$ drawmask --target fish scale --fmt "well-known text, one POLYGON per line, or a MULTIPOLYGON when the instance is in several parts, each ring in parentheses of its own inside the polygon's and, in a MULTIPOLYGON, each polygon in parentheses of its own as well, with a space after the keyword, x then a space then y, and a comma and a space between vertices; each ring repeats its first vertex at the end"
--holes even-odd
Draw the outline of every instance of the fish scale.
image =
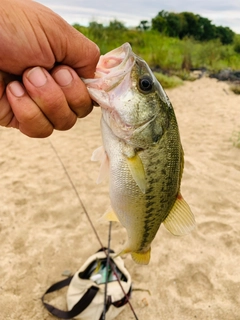
POLYGON ((109 192, 112 208, 104 215, 108 220, 119 221, 127 231, 128 239, 125 247, 120 254, 131 253, 133 259, 136 263, 148 264, 150 260, 151 244, 162 222, 168 230, 175 235, 181 235, 189 233, 195 226, 194 217, 188 205, 180 193, 180 186, 183 168, 183 154, 177 122, 172 105, 163 89, 153 74, 146 62, 133 53, 130 45, 127 43, 101 57, 98 64, 95 79, 89 79, 85 80, 86 85, 93 100, 99 104, 102 110, 101 126, 103 145, 102 151, 95 151, 92 159, 101 161, 101 167, 98 182, 109 173, 109 192))

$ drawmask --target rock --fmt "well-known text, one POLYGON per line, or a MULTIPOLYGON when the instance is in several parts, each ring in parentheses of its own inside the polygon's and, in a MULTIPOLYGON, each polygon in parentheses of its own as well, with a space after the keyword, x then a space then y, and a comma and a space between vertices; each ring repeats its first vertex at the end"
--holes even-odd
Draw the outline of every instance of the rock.
POLYGON ((229 81, 233 82, 240 81, 240 71, 233 71, 229 69, 224 69, 217 73, 210 74, 209 77, 211 78, 215 78, 219 80, 220 81, 229 81))

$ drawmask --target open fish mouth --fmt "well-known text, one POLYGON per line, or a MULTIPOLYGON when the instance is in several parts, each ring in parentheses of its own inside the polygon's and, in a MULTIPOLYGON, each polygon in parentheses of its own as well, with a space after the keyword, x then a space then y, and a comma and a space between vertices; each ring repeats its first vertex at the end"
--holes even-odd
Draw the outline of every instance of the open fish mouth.
POLYGON ((100 57, 99 61, 97 65, 95 74, 95 78, 99 78, 103 76, 108 75, 111 73, 111 76, 117 76, 114 73, 120 70, 122 72, 125 67, 131 56, 133 57, 133 53, 131 47, 129 43, 126 43, 122 45, 122 46, 111 51, 105 55, 100 57))
POLYGON ((136 58, 129 43, 125 43, 120 47, 111 51, 106 54, 101 56, 97 65, 94 79, 88 79, 84 80, 85 84, 88 85, 90 84, 92 88, 103 90, 106 92, 110 91, 121 83, 125 76, 130 73, 135 62, 136 58))

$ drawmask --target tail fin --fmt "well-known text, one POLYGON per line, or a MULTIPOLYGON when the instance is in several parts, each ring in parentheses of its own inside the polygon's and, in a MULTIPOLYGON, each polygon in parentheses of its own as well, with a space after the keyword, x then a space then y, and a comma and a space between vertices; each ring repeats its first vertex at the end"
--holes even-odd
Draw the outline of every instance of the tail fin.
POLYGON ((129 249, 125 249, 123 250, 115 256, 114 257, 114 258, 120 256, 125 255, 123 254, 131 253, 132 259, 133 259, 135 263, 143 265, 145 265, 149 264, 150 258, 151 249, 150 247, 147 251, 143 252, 133 252, 129 249))
POLYGON ((149 264, 150 258, 151 247, 150 249, 149 247, 148 251, 144 252, 131 252, 132 259, 138 264, 146 265, 149 264))

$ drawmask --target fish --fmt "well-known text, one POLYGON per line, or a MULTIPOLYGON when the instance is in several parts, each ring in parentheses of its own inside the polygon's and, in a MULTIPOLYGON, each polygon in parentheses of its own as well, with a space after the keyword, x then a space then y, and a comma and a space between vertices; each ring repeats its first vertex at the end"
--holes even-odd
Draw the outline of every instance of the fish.
POLYGON ((194 216, 189 206, 182 196, 180 189, 181 181, 184 165, 184 155, 177 122, 173 107, 167 95, 146 62, 133 52, 130 43, 124 43, 123 45, 101 56, 97 65, 94 79, 85 79, 85 83, 91 97, 95 104, 101 106, 101 128, 103 145, 94 151, 91 160, 101 162, 99 176, 96 183, 101 183, 108 175, 109 179, 109 193, 111 208, 103 215, 108 221, 119 221, 126 230, 128 238, 126 245, 119 255, 130 253, 134 261, 139 264, 149 264, 151 252, 151 244, 157 233, 161 224, 174 235, 185 235, 192 231, 196 224, 194 216))

